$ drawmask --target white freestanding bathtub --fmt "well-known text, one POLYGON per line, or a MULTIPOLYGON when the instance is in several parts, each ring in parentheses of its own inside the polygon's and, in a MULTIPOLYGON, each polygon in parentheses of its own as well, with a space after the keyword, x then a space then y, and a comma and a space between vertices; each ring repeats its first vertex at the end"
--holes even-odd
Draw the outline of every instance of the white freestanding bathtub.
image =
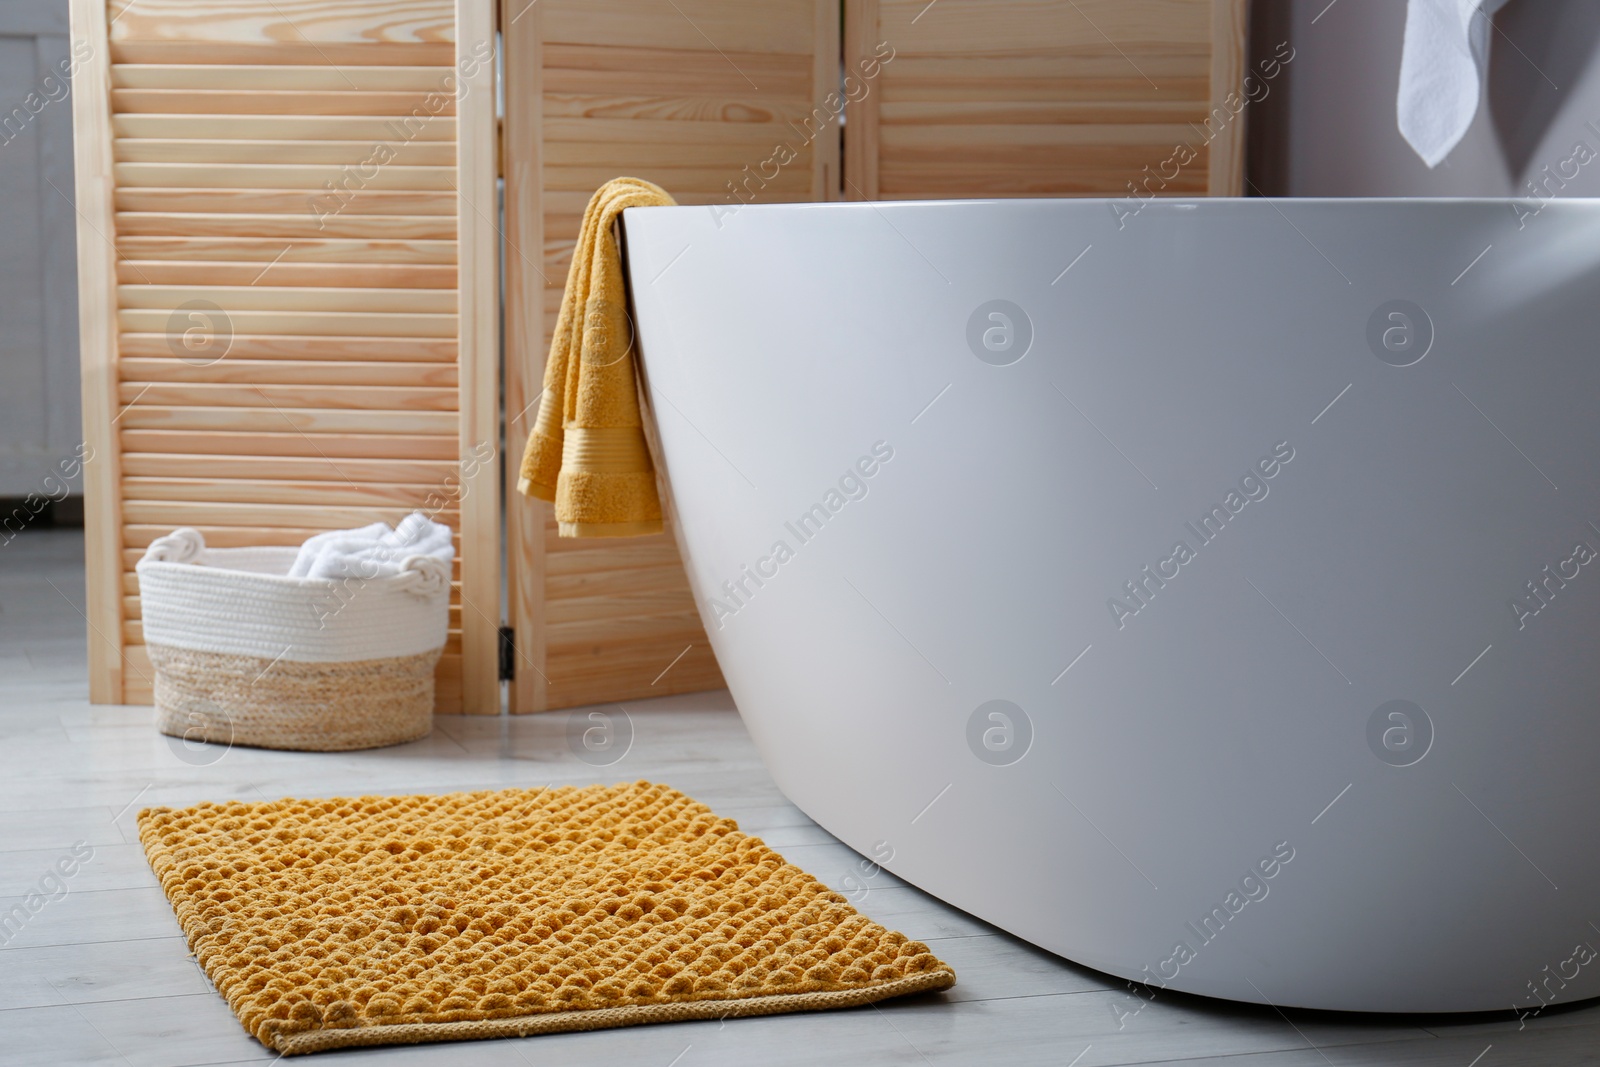
POLYGON ((1368 1012, 1520 1009, 1600 995, 1600 563, 1600 202, 1052 200, 631 210, 625 224, 637 327, 681 546, 701 612, 731 691, 779 787, 821 825, 907 881, 1035 944, 1118 977, 1237 1000, 1368 1012))

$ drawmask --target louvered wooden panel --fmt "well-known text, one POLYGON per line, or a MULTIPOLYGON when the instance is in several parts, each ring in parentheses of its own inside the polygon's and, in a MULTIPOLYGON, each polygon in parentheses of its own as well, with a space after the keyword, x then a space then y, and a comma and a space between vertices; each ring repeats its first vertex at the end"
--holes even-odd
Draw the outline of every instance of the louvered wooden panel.
POLYGON ((1247 0, 938 0, 846 0, 846 75, 854 79, 845 151, 846 197, 853 200, 1072 195, 1127 196, 1136 182, 1142 195, 1240 195, 1244 117, 1228 106, 1227 96, 1242 89, 1247 0), (1173 155, 1179 144, 1192 147, 1194 158, 1173 155))
MULTIPOLYGON (((532 425, 548 343, 584 206, 595 189, 607 179, 628 174, 657 182, 685 204, 837 199, 839 130, 825 98, 838 89, 839 7, 833 0, 689 0, 650 5, 625 0, 501 0, 506 53, 507 389, 508 440, 521 444, 532 425), (795 149, 795 159, 755 179, 780 143, 795 149)), ((599 541, 559 539, 549 505, 514 496, 508 514, 511 601, 518 648, 513 710, 531 711, 708 688, 722 684, 671 536, 599 541)))
POLYGON ((92 694, 99 702, 148 702, 151 696, 134 565, 147 544, 177 526, 198 527, 211 545, 297 544, 313 533, 425 512, 458 531, 449 639, 438 673, 439 710, 498 711, 495 664, 498 588, 493 0, 220 0, 74 0, 74 34, 92 50, 74 93, 79 139, 80 250, 87 427, 98 454, 88 484, 92 694))

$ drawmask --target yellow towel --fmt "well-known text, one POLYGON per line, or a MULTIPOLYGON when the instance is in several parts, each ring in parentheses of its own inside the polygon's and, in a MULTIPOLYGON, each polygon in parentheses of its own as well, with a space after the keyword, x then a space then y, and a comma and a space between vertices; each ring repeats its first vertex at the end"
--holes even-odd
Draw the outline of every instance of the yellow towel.
POLYGON ((611 226, 627 207, 673 206, 676 202, 660 187, 638 178, 617 178, 600 187, 587 206, 569 273, 545 371, 543 395, 536 422, 527 442, 518 485, 521 493, 553 501, 561 537, 634 536, 662 531, 662 513, 637 394, 634 337, 627 311, 626 284, 611 226))

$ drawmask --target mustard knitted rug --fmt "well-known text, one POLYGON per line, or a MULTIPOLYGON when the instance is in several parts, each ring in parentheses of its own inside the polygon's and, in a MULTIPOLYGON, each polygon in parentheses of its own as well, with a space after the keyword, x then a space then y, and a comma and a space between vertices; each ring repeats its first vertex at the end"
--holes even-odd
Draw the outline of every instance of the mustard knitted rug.
POLYGON ((255 803, 237 802, 145 810, 139 815, 140 840, 200 964, 249 1032, 270 1048, 290 1055, 339 1047, 505 1036, 850 1006, 953 985, 956 975, 921 944, 873 923, 811 877, 710 809, 667 787, 641 782, 616 786, 255 803))

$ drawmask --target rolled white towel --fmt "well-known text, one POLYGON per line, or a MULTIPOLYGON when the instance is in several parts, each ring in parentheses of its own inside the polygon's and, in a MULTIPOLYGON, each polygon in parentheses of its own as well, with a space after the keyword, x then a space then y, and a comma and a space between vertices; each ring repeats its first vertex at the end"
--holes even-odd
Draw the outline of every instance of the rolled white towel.
POLYGON ((1508 0, 1408 0, 1397 104, 1398 129, 1430 169, 1443 161, 1464 136, 1478 110, 1488 55, 1492 15, 1508 0))
POLYGON ((412 512, 398 523, 392 535, 384 539, 384 543, 400 549, 409 549, 411 555, 440 555, 442 549, 443 558, 449 558, 453 551, 452 533, 449 527, 432 521, 419 512, 412 512))
POLYGON ((309 577, 312 568, 325 553, 332 554, 334 545, 339 545, 342 552, 360 551, 363 546, 376 545, 380 537, 393 531, 387 524, 379 522, 360 528, 331 531, 314 535, 303 542, 287 576, 292 577, 309 577))
POLYGON ((448 564, 453 560, 453 541, 449 527, 433 522, 418 511, 407 516, 393 529, 381 522, 355 529, 327 532, 315 535, 303 543, 289 572, 290 577, 334 579, 370 579, 395 576, 407 569, 407 561, 418 556, 432 557, 448 564))

